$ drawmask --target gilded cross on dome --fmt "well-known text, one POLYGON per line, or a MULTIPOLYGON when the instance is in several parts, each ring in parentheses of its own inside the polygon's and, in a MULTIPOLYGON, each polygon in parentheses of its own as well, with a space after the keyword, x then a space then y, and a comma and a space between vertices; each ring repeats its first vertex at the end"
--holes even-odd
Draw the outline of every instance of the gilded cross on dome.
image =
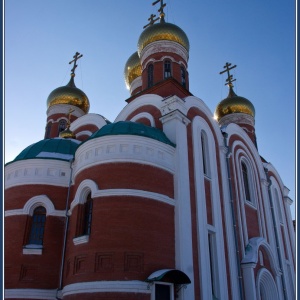
POLYGON ((230 68, 231 64, 231 63, 226 62, 225 66, 224 67, 225 70, 220 72, 219 74, 223 74, 223 73, 227 72, 227 77, 225 85, 228 85, 229 87, 233 87, 233 86, 232 82, 236 81, 236 79, 232 79, 233 77, 234 76, 229 74, 231 73, 229 71, 235 68, 237 66, 235 65, 231 67, 230 68))
POLYGON ((158 18, 154 19, 154 18, 156 15, 151 14, 149 18, 148 19, 150 22, 142 28, 144 28, 144 29, 152 25, 158 20, 160 19, 158 18))
POLYGON ((68 121, 67 126, 69 129, 71 122, 71 113, 75 111, 75 109, 70 108, 68 114, 68 121))
POLYGON ((68 63, 70 64, 74 62, 73 68, 71 70, 71 76, 75 76, 75 70, 77 66, 76 61, 77 63, 77 60, 81 58, 83 55, 78 52, 77 51, 73 57, 74 59, 68 63))
POLYGON ((165 14, 163 10, 166 5, 167 4, 163 3, 163 0, 157 0, 151 4, 154 5, 158 3, 159 1, 160 3, 160 9, 159 7, 158 12, 160 12, 160 21, 161 23, 166 21, 164 19, 165 14))

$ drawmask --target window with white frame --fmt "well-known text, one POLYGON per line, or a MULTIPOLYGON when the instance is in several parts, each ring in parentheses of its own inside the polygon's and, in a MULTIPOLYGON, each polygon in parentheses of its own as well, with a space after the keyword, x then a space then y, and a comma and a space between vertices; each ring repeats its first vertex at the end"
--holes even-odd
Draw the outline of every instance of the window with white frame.
POLYGON ((250 174, 247 166, 245 162, 243 160, 241 163, 242 172, 242 176, 244 191, 244 195, 246 200, 250 202, 252 202, 251 192, 250 187, 250 174))
POLYGON ((275 189, 274 192, 275 196, 275 200, 277 209, 278 218, 280 223, 283 223, 283 218, 281 209, 279 195, 277 189, 275 189))
POLYGON ((170 283, 160 282, 156 282, 154 285, 154 292, 152 295, 152 296, 151 300, 174 300, 174 285, 170 283))
POLYGON ((169 60, 165 60, 164 63, 164 79, 171 77, 171 61, 169 60))
POLYGON ((149 64, 147 69, 148 81, 148 88, 153 86, 154 82, 154 66, 153 64, 149 64))
POLYGON ((210 175, 209 155, 208 146, 208 141, 206 133, 203 131, 201 131, 201 140, 202 158, 202 163, 204 176, 205 175, 209 177, 210 175))
POLYGON ((219 299, 217 298, 218 292, 218 271, 216 257, 217 259, 216 246, 215 233, 213 232, 208 232, 208 247, 209 255, 210 275, 210 279, 211 287, 212 299, 219 299))

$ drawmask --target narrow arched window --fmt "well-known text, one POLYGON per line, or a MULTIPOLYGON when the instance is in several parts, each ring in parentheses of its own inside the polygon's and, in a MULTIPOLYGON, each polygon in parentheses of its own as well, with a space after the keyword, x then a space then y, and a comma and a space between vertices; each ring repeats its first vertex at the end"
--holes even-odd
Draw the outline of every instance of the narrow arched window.
POLYGON ((65 130, 65 129, 67 125, 67 121, 63 119, 59 121, 58 133, 59 133, 65 130))
POLYGON ((208 176, 210 175, 209 166, 209 160, 208 145, 207 136, 203 130, 201 133, 201 143, 202 155, 203 173, 208 176))
POLYGON ((36 245, 43 245, 44 231, 45 227, 46 215, 46 209, 42 206, 40 206, 34 209, 33 215, 31 219, 31 224, 27 244, 36 245))
POLYGON ((280 223, 283 223, 283 218, 280 204, 279 199, 279 197, 277 189, 275 189, 275 196, 277 211, 278 216, 280 223))
POLYGON ((153 80, 154 68, 153 64, 149 64, 147 71, 148 73, 148 87, 152 87, 153 85, 153 80))
POLYGON ((242 174, 243 178, 244 190, 246 200, 251 202, 250 188, 249 181, 249 175, 247 167, 245 163, 243 162, 241 163, 242 169, 242 174))
POLYGON ((90 192, 87 198, 86 202, 84 206, 84 214, 83 231, 83 235, 90 235, 91 231, 92 213, 93 206, 93 202, 91 197, 91 193, 90 192))
POLYGON ((186 72, 184 67, 182 66, 180 67, 181 73, 181 82, 184 87, 186 87, 186 72))
POLYGON ((165 60, 164 63, 164 77, 165 79, 171 77, 171 61, 169 60, 165 60))

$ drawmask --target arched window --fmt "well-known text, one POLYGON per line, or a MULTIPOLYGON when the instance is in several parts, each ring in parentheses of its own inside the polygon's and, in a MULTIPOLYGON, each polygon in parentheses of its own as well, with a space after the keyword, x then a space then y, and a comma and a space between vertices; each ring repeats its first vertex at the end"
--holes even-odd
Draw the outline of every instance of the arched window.
POLYGON ((164 79, 171 77, 171 61, 169 60, 165 60, 164 63, 164 79))
POLYGON ((90 235, 91 231, 92 214, 93 206, 93 201, 91 197, 91 193, 89 193, 86 199, 86 201, 83 205, 79 205, 78 215, 77 228, 77 232, 76 237, 85 236, 86 236, 90 235))
POLYGON ((148 71, 148 88, 153 86, 153 80, 154 68, 153 64, 149 64, 147 71, 148 71))
POLYGON ((65 129, 67 125, 67 121, 63 119, 59 121, 58 133, 59 133, 65 130, 65 129))
POLYGON ((279 197, 277 189, 275 189, 275 198, 277 210, 277 212, 280 224, 281 223, 283 223, 283 218, 280 204, 279 197))
POLYGON ((242 168, 242 172, 243 180, 244 190, 245 198, 246 200, 251 202, 252 201, 250 192, 249 175, 247 167, 245 163, 243 161, 241 164, 242 168))
POLYGON ((34 245, 43 245, 44 232, 46 217, 46 209, 42 206, 40 206, 34 209, 33 215, 31 219, 30 229, 27 244, 34 245))
POLYGON ((209 158, 208 147, 207 135, 206 134, 203 130, 201 133, 201 141, 202 155, 203 173, 208 176, 210 176, 209 158))
POLYGON ((186 87, 186 72, 184 67, 182 66, 180 67, 181 73, 181 82, 184 87, 186 87))

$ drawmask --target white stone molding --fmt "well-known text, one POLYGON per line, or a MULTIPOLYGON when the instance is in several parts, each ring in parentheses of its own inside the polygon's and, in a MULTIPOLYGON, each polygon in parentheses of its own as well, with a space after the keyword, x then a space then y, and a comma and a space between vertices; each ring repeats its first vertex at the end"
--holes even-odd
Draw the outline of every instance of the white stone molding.
POLYGON ((39 159, 30 159, 13 162, 5 166, 5 189, 17 186, 23 185, 38 184, 53 185, 57 186, 66 187, 69 185, 70 173, 70 163, 66 161, 61 160, 49 159, 39 159))
MULTIPOLYGON (((173 110, 161 118, 163 125, 163 130, 169 138, 172 141, 176 143, 175 161, 174 163, 176 171, 174 175, 175 212, 175 254, 176 268, 181 270, 187 274, 190 278, 194 278, 193 253, 192 237, 191 208, 190 195, 189 172, 188 152, 187 135, 187 129, 186 127, 189 121, 181 111, 177 110, 173 110)), ((193 282, 188 285, 184 291, 184 299, 195 299, 194 283, 193 282)), ((182 298, 183 291, 181 290, 178 296, 182 298)), ((182 99, 178 98, 175 102, 182 102, 182 99)))
POLYGON ((159 109, 161 108, 163 97, 160 96, 155 94, 145 94, 147 95, 142 95, 136 98, 124 107, 115 120, 115 122, 126 120, 127 120, 128 116, 136 110, 143 107, 144 106, 148 105, 153 106, 159 109))
POLYGON ((144 164, 150 165, 167 171, 174 174, 174 158, 175 148, 172 146, 156 140, 146 137, 134 135, 109 135, 89 140, 80 146, 75 153, 74 172, 74 178, 82 171, 91 167, 102 164, 121 162, 144 164))
MULTIPOLYGON (((141 190, 127 189, 115 189, 97 190, 93 189, 91 193, 91 197, 94 198, 108 197, 119 196, 130 196, 139 198, 143 198, 155 200, 175 207, 175 203, 174 199, 164 195, 152 192, 145 191, 141 190)), ((82 196, 82 189, 78 188, 74 199, 71 204, 69 212, 69 215, 71 215, 72 211, 76 205, 80 204, 78 203, 83 203, 84 196, 82 196)))
POLYGON ((187 63, 189 56, 189 55, 188 51, 181 45, 178 43, 170 41, 164 40, 160 40, 162 41, 156 41, 149 44, 143 49, 140 55, 141 66, 142 65, 144 65, 145 60, 150 56, 156 53, 165 52, 174 53, 178 55, 183 58, 187 63))
MULTIPOLYGON (((193 118, 192 125, 193 151, 194 162, 196 202, 197 220, 197 226, 199 269, 200 274, 210 274, 210 264, 208 259, 209 255, 209 250, 207 237, 210 230, 214 235, 215 246, 213 250, 216 268, 217 269, 215 281, 217 298, 228 299, 227 287, 228 285, 227 278, 221 274, 226 274, 224 241, 223 236, 223 227, 219 189, 219 184, 217 163, 215 145, 215 140, 210 128, 205 120, 199 116, 193 118), (203 170, 201 136, 202 132, 204 132, 206 136, 208 160, 209 178, 211 185, 211 199, 213 219, 214 224, 211 225, 207 224, 205 185, 204 187, 205 175, 203 170)), ((212 299, 211 288, 211 277, 209 276, 201 276, 201 298, 206 299, 212 299)))
MULTIPOLYGON (((264 299, 262 300, 279 300, 280 298, 278 291, 277 286, 272 275, 267 269, 263 268, 258 271, 256 278, 256 298, 258 300, 264 299)), ((250 300, 255 299, 255 298, 250 298, 252 299, 250 300)))
POLYGON ((250 125, 254 127, 255 125, 255 120, 253 116, 243 113, 231 113, 233 114, 229 114, 222 117, 219 121, 220 126, 224 126, 230 124, 230 123, 241 124, 246 124, 250 125))
POLYGON ((46 113, 48 118, 53 115, 56 114, 64 114, 68 115, 69 113, 70 108, 75 110, 72 113, 72 115, 77 116, 75 117, 79 118, 85 114, 84 111, 77 107, 69 104, 57 104, 48 108, 46 113))
POLYGON ((137 88, 142 86, 142 78, 143 77, 139 76, 133 80, 130 85, 130 93, 132 94, 133 91, 137 88))
POLYGON ((16 299, 37 299, 42 300, 40 299, 51 300, 57 300, 56 296, 57 294, 57 289, 5 289, 4 294, 5 299, 13 298, 16 299))
POLYGON ((85 130, 83 131, 81 131, 76 134, 76 138, 78 138, 82 136, 87 136, 85 135, 90 136, 93 134, 91 131, 85 130))
POLYGON ((64 217, 65 215, 65 211, 63 210, 56 210, 51 200, 45 195, 39 195, 33 197, 27 201, 22 209, 18 209, 10 210, 5 211, 5 217, 19 215, 28 215, 32 216, 34 211, 37 207, 41 206, 45 207, 47 216, 53 216, 64 217))
POLYGON ((89 113, 82 116, 71 123, 70 129, 71 131, 75 131, 79 128, 86 125, 93 125, 97 127, 99 129, 103 127, 105 125, 107 125, 107 123, 104 118, 104 117, 98 114, 93 113, 89 113))
POLYGON ((88 243, 89 239, 89 235, 84 235, 82 236, 78 236, 80 237, 73 238, 73 241, 74 245, 85 244, 83 243, 88 243))
POLYGON ((62 297, 67 297, 65 296, 84 293, 105 293, 109 292, 114 293, 131 293, 146 294, 150 294, 151 290, 148 287, 148 283, 136 280, 130 281, 100 281, 88 282, 76 283, 65 286, 62 291, 62 297))
POLYGON ((162 116, 164 116, 175 110, 180 111, 185 117, 187 114, 187 108, 185 105, 185 100, 182 99, 175 95, 170 97, 169 97, 162 100, 162 104, 161 109, 162 116))
POLYGON ((143 113, 140 113, 134 116, 130 121, 135 122, 140 119, 143 118, 145 118, 149 120, 152 127, 155 127, 155 122, 154 117, 150 114, 146 112, 141 112, 143 113))

